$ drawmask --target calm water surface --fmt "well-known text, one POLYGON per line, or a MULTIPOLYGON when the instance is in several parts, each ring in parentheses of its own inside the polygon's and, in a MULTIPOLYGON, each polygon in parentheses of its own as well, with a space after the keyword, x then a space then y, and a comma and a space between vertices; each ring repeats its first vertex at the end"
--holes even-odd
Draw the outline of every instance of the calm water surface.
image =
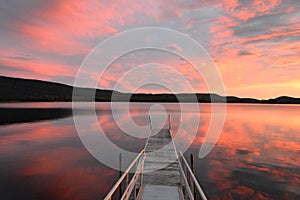
MULTIPOLYGON (((227 108, 227 114, 223 131, 213 151, 205 159, 198 159, 197 156, 209 124, 211 115, 209 104, 199 104, 200 112, 200 127, 190 127, 188 122, 196 116, 192 109, 185 110, 185 118, 180 119, 180 109, 178 104, 162 104, 172 116, 172 135, 178 134, 181 141, 190 142, 191 146, 184 155, 188 158, 192 152, 195 157, 195 172, 209 199, 300 199, 300 105, 263 105, 229 104, 227 108), (184 122, 183 129, 178 129, 179 122, 184 122)), ((98 161, 88 152, 82 143, 76 131, 70 103, 18 103, 14 104, 0 104, 0 199, 102 199, 118 178, 118 171, 111 169, 98 161)), ((117 146, 128 151, 139 152, 144 146, 146 139, 136 138, 126 134, 114 123, 109 103, 97 103, 98 124, 91 124, 86 127, 87 131, 96 131, 92 128, 100 124, 109 139, 117 146)), ((151 104, 143 103, 131 103, 130 112, 134 121, 141 126, 145 126, 149 123, 148 112, 151 104)), ((119 103, 117 111, 120 117, 118 122, 122 124, 128 124, 128 118, 123 113, 123 104, 119 103)), ((82 111, 79 115, 84 119, 91 117, 91 112, 82 111)), ((132 158, 124 159, 124 165, 128 165, 132 158)), ((148 132, 135 133, 146 137, 148 132)), ((118 156, 111 156, 112 160, 118 161, 118 156)), ((128 126, 128 130, 134 132, 135 130, 128 126)))

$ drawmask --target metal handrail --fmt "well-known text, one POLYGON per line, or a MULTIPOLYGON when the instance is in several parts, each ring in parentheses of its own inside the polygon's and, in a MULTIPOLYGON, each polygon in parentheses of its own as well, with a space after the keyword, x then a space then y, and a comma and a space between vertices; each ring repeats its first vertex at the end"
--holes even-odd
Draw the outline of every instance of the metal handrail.
MULTIPOLYGON (((194 185, 198 191, 200 195, 203 200, 207 200, 207 198, 200 185, 194 174, 190 168, 190 167, 186 160, 181 152, 178 153, 181 155, 179 155, 182 159, 184 164, 190 175, 194 184, 194 185)), ((180 167, 182 172, 182 175, 183 177, 188 190, 189 196, 192 199, 194 199, 192 192, 189 186, 187 178, 184 172, 183 167, 181 162, 179 162, 180 167)))
MULTIPOLYGON (((121 199, 122 200, 130 199, 129 198, 134 188, 136 189, 136 185, 139 177, 143 172, 144 168, 144 164, 145 156, 143 156, 143 157, 138 166, 139 166, 136 171, 130 182, 127 187, 121 199)), ((136 199, 137 195, 135 191, 134 195, 134 199, 136 199)), ((140 182, 142 185, 143 180, 142 176, 141 177, 140 182)))
POLYGON ((183 167, 180 161, 179 163, 179 168, 180 166, 181 175, 180 173, 182 180, 183 178, 184 183, 186 186, 185 190, 186 189, 188 193, 188 195, 190 200, 194 200, 194 196, 189 185, 189 183, 184 171, 183 167))
MULTIPOLYGON (((105 200, 111 200, 113 195, 114 195, 117 190, 121 185, 124 179, 126 178, 128 179, 129 174, 132 169, 135 165, 135 164, 139 164, 137 166, 137 169, 139 169, 143 170, 143 168, 145 157, 145 150, 143 149, 130 165, 119 179, 115 184, 110 191, 106 196, 104 199, 105 200), (140 163, 138 163, 138 162, 143 155, 143 158, 140 163), (142 165, 142 168, 138 167, 141 165, 142 165)), ((144 172, 142 171, 139 173, 141 174, 144 172)), ((126 191, 125 191, 123 195, 124 196, 126 191)), ((139 171, 141 170, 136 170, 139 171)), ((136 172, 135 174, 137 174, 136 172)))

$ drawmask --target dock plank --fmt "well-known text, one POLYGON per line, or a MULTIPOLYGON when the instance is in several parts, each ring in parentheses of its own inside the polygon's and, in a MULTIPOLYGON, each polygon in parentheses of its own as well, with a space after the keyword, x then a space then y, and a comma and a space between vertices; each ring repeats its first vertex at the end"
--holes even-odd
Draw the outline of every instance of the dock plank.
POLYGON ((180 175, 179 164, 177 158, 176 151, 172 141, 172 137, 169 129, 163 129, 159 131, 153 129, 150 136, 145 148, 146 157, 144 165, 144 170, 143 191, 142 198, 143 200, 158 199, 182 199, 182 191, 180 179, 180 175))
POLYGON ((177 187, 171 186, 153 185, 146 185, 144 188, 142 200, 156 199, 163 200, 169 200, 180 199, 181 194, 177 187))

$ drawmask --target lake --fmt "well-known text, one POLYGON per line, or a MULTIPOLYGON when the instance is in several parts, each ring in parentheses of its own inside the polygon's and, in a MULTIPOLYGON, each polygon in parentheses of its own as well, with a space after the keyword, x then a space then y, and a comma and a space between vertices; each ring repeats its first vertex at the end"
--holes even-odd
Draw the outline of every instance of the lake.
MULTIPOLYGON (((211 117, 211 111, 210 104, 198 104, 200 112, 199 127, 189 127, 189 120, 196 116, 194 109, 184 110, 184 118, 179 118, 182 112, 177 104, 162 104, 171 115, 172 135, 178 134, 182 140, 192 144, 185 153, 187 160, 192 153, 195 158, 195 174, 209 199, 300 199, 300 105, 227 104, 227 112, 224 127, 219 139, 213 150, 203 159, 198 158, 199 150, 203 142, 211 117), (178 124, 184 122, 183 128, 179 128, 178 124)), ((9 103, 0 105, 0 199, 102 199, 118 179, 119 174, 118 170, 110 168, 92 156, 82 143, 75 126, 70 103, 9 103)), ((115 146, 130 152, 138 152, 143 149, 150 130, 144 129, 139 132, 129 125, 129 119, 124 113, 124 103, 118 103, 114 112, 118 114, 117 123, 113 119, 110 103, 96 103, 97 124, 86 124, 85 130, 87 134, 97 131, 96 127, 100 125, 108 138, 115 146), (131 133, 140 137, 129 135, 119 128, 117 124, 122 124, 131 133)), ((148 111, 152 104, 148 103, 130 103, 130 113, 134 122, 141 126, 147 126, 149 122, 148 111)), ((89 122, 93 114, 82 106, 76 114, 81 120, 89 122)), ((108 158, 117 163, 119 158, 115 152, 104 152, 108 158)), ((130 163, 133 157, 124 157, 124 167, 130 163)))

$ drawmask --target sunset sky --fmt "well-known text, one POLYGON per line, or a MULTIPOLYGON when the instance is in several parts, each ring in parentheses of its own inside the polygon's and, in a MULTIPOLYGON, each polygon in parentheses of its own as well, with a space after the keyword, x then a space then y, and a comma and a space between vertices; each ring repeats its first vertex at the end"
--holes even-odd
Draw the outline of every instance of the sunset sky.
MULTIPOLYGON (((0 0, 0 75, 44 80, 64 83, 72 85, 77 71, 87 54, 100 42, 121 31, 145 26, 169 28, 182 32, 199 42, 208 52, 216 64, 222 76, 227 94, 243 97, 270 98, 285 95, 300 97, 300 0, 201 0, 197 1, 187 0, 174 1, 170 0, 155 0, 151 1, 125 0, 116 1, 112 0, 91 0, 87 1, 79 0, 0 0)), ((205 86, 201 82, 199 77, 184 63, 168 56, 157 59, 158 52, 138 52, 140 56, 129 55, 115 63, 104 79, 100 81, 100 88, 113 88, 121 73, 129 68, 134 67, 133 63, 141 63, 140 59, 151 62, 154 57, 165 65, 176 66, 178 70, 186 75, 198 92, 206 92, 205 86)), ((179 84, 174 80, 170 79, 169 84, 179 84)), ((124 84, 125 88, 131 86, 124 84)), ((96 78, 95 74, 90 78, 96 78)))

